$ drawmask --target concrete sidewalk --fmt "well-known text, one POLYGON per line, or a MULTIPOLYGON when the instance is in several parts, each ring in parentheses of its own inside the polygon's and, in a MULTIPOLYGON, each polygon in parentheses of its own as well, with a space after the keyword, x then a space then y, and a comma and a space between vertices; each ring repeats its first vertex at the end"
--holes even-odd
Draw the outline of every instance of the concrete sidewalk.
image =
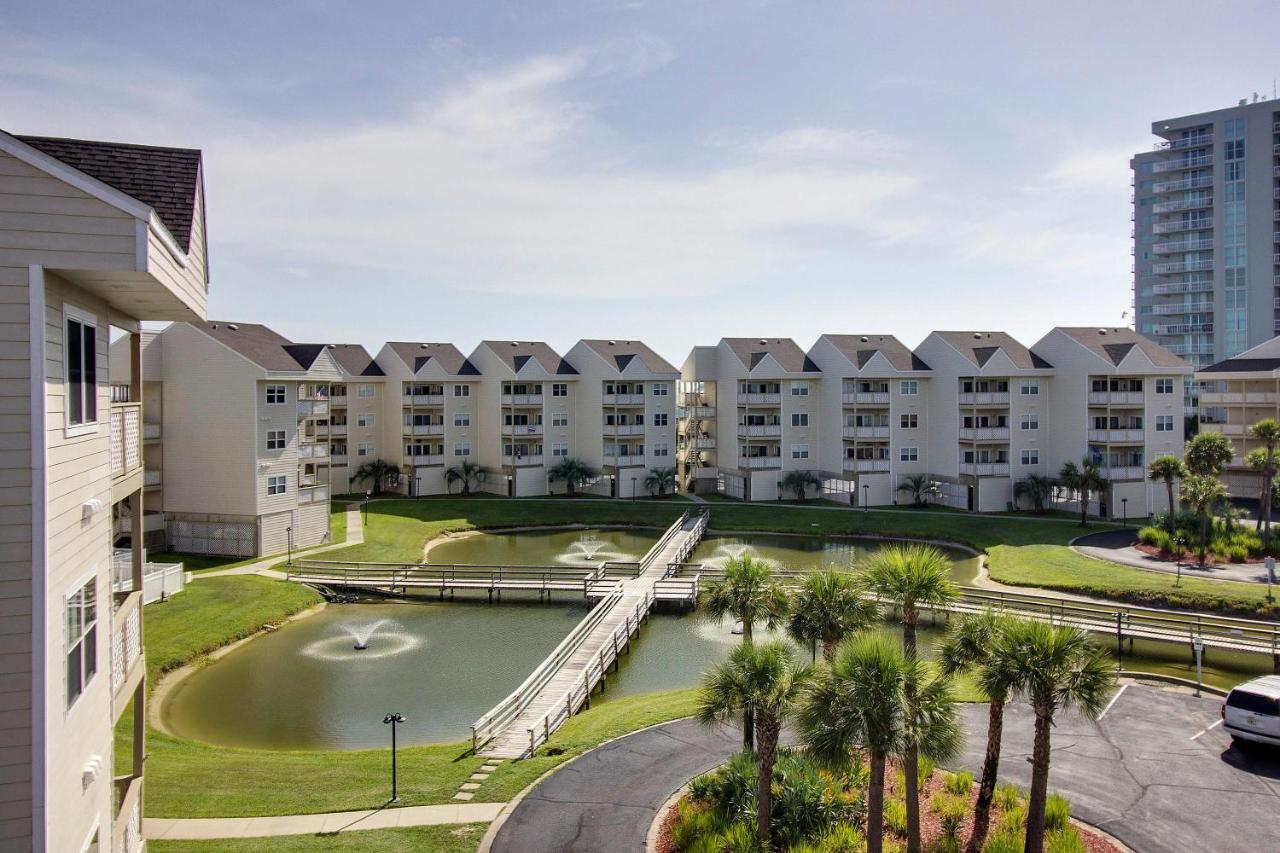
POLYGON ((318 814, 258 817, 181 819, 145 818, 144 835, 150 840, 203 840, 227 838, 242 838, 343 832, 401 827, 491 822, 504 807, 505 803, 459 803, 318 814))
MULTIPOLYGON (((360 503, 349 503, 346 509, 346 539, 342 542, 319 546, 295 552, 294 557, 309 557, 320 553, 363 543, 364 539, 360 503)), ((281 565, 286 559, 277 554, 255 562, 229 569, 204 572, 194 575, 195 579, 214 577, 253 574, 280 579, 286 578, 285 574, 270 567, 281 565)))
MULTIPOLYGON (((1137 528, 1124 528, 1119 530, 1105 531, 1086 535, 1074 540, 1071 547, 1079 553, 1093 558, 1140 569, 1176 574, 1178 570, 1176 564, 1149 554, 1133 547, 1137 540, 1137 528)), ((1265 567, 1260 563, 1226 564, 1211 564, 1203 568, 1196 565, 1194 556, 1189 552, 1182 561, 1181 576, 1215 580, 1263 583, 1267 582, 1265 567)))

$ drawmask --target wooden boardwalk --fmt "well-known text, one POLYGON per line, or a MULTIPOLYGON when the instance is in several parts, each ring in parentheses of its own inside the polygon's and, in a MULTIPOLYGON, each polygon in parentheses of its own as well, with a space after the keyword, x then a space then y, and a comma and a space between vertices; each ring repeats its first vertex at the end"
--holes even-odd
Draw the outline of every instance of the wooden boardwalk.
MULTIPOLYGON (((639 563, 634 577, 616 580, 588 615, 519 687, 472 726, 473 747, 482 755, 518 759, 530 754, 579 709, 588 705, 595 686, 604 687, 610 665, 614 668, 658 599, 659 590, 690 581, 668 579, 671 566, 684 563, 706 530, 708 518, 706 513, 696 516, 686 513, 670 527, 639 563)), ((696 603, 696 585, 692 594, 696 603)))

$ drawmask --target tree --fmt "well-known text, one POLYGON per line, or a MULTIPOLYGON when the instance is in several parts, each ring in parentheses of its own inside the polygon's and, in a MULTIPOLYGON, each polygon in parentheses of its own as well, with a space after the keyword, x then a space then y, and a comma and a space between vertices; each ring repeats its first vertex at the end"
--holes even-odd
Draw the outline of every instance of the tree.
POLYGON ((1230 463, 1234 455, 1234 449, 1230 440, 1222 433, 1209 432, 1197 434, 1185 444, 1184 460, 1191 474, 1201 476, 1219 477, 1226 465, 1230 463))
POLYGON ((907 476, 898 487, 897 491, 910 493, 912 500, 912 505, 917 508, 923 508, 927 506, 930 500, 939 497, 941 491, 938 483, 929 479, 928 475, 920 474, 907 476))
POLYGON ((450 487, 456 482, 461 483, 461 493, 464 497, 470 494, 473 487, 483 482, 486 476, 486 471, 479 465, 468 460, 463 462, 458 466, 448 468, 445 472, 446 486, 450 487))
POLYGON ((1109 482, 1101 473, 1098 462, 1085 457, 1078 466, 1075 462, 1066 462, 1060 471, 1059 478, 1063 486, 1078 493, 1081 515, 1080 526, 1087 526, 1088 501, 1090 493, 1104 493, 1109 487, 1109 482))
MULTIPOLYGON (((786 591, 776 582, 768 565, 762 561, 747 555, 729 560, 726 564, 723 578, 714 581, 706 587, 706 610, 709 618, 718 622, 728 615, 742 621, 742 645, 749 646, 753 641, 753 625, 759 622, 771 629, 777 627, 787 614, 789 602, 786 591)), ((744 748, 752 749, 754 740, 753 709, 748 705, 743 708, 744 748)))
POLYGON ((677 479, 677 473, 675 467, 656 467, 649 470, 645 478, 644 486, 650 493, 664 496, 668 490, 674 491, 677 479))
POLYGON ((810 667, 796 660, 786 643, 775 641, 759 645, 743 644, 733 651, 728 661, 718 665, 705 675, 698 699, 698 718, 705 724, 719 724, 740 710, 751 708, 754 712, 756 757, 759 770, 757 793, 757 833, 762 849, 771 850, 770 826, 772 799, 771 786, 781 728, 786 719, 793 713, 811 674, 810 667))
POLYGON ((1036 474, 1028 474, 1025 478, 1015 483, 1014 492, 1016 498, 1027 498, 1031 503, 1034 511, 1038 514, 1044 513, 1046 504, 1052 494, 1054 482, 1051 478, 1036 474))
POLYGON ((814 472, 807 470, 793 470, 786 473, 779 483, 783 491, 789 491, 796 495, 797 499, 801 502, 805 501, 809 489, 821 489, 821 480, 814 472))
MULTIPOLYGON (((890 639, 879 632, 866 632, 842 641, 829 669, 819 672, 798 717, 800 736, 812 756, 836 767, 848 765, 851 748, 860 747, 869 753, 868 823, 866 837, 868 853, 878 853, 882 850, 885 764, 888 756, 903 756, 914 750, 940 763, 956 756, 963 737, 958 720, 957 706, 947 681, 919 659, 904 652, 890 639)), ((916 772, 905 770, 908 780, 916 772)))
MULTIPOLYGON (((902 609, 903 649, 908 657, 915 658, 917 654, 917 628, 920 608, 944 609, 958 597, 958 591, 950 576, 952 565, 950 559, 934 546, 913 544, 883 547, 871 555, 861 564, 862 580, 867 590, 902 609)), ((909 743, 903 757, 905 779, 908 840, 908 853, 920 853, 919 803, 918 784, 916 775, 918 756, 916 747, 909 743)), ((908 704, 914 699, 915 686, 910 682, 906 685, 908 704)))
POLYGON ((837 645, 846 636, 863 630, 873 625, 880 615, 879 605, 861 594, 854 577, 846 572, 829 569, 808 574, 792 599, 788 631, 793 638, 802 643, 822 643, 824 657, 829 664, 833 658, 837 645))
POLYGON ((565 458, 547 471, 547 478, 549 482, 564 482, 568 496, 574 496, 579 488, 587 484, 597 476, 597 472, 581 461, 575 458, 565 458))
POLYGON ((1228 496, 1225 486, 1213 476, 1201 475, 1191 475, 1184 479, 1180 498, 1197 514, 1200 531, 1198 546, 1199 564, 1203 567, 1206 561, 1210 536, 1210 518, 1214 507, 1221 501, 1225 500, 1228 496))
POLYGON ((1029 796, 1025 849, 1026 853, 1042 853, 1045 833, 1045 808, 1050 760, 1051 733, 1058 710, 1077 709, 1090 718, 1096 718, 1102 711, 1115 681, 1112 668, 1103 651, 1091 646, 1085 631, 1073 626, 1058 626, 1032 620, 1012 620, 997 634, 985 666, 992 671, 991 678, 1009 686, 1012 693, 1029 699, 1035 716, 1032 763, 1032 778, 1029 796))
POLYGON ((401 472, 398 466, 381 459, 375 459, 361 465, 350 479, 354 482, 366 482, 372 484, 372 489, 375 493, 383 491, 385 487, 392 487, 398 484, 401 472))
POLYGON ((1166 485, 1168 504, 1168 511, 1167 515, 1169 532, 1172 536, 1176 531, 1176 511, 1174 497, 1174 482, 1185 478, 1189 473, 1186 464, 1176 456, 1168 453, 1154 458, 1148 468, 1148 479, 1153 482, 1162 482, 1166 485))
POLYGON ((1280 423, 1273 419, 1267 418, 1254 423, 1250 428, 1250 436, 1261 445, 1258 449, 1263 452, 1263 462, 1261 470, 1261 492, 1260 515, 1263 522, 1263 542, 1265 550, 1270 551, 1272 495, 1276 474, 1276 450, 1280 442, 1280 423))
POLYGON ((998 776, 1004 712, 1013 685, 1005 680, 1007 673, 994 670, 989 666, 992 647, 1010 619, 988 610, 982 613, 965 616, 951 624, 940 652, 940 659, 943 672, 952 675, 967 671, 973 673, 989 700, 989 717, 985 756, 975 808, 974 827, 967 846, 967 853, 979 853, 983 848, 989 827, 991 807, 998 776))

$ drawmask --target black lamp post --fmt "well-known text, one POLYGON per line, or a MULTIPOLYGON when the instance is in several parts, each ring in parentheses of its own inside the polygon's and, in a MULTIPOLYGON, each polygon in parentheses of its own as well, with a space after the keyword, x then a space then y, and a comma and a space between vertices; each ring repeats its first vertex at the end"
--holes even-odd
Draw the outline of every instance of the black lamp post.
POLYGON ((292 567, 292 551, 293 545, 292 526, 286 527, 288 556, 287 565, 292 567))
POLYGON ((863 484, 863 504, 864 512, 869 512, 869 484, 863 484))
POLYGON ((1127 528, 1127 497, 1121 498, 1122 508, 1122 526, 1127 528))
POLYGON ((1181 574, 1181 563, 1185 545, 1185 539, 1181 535, 1174 538, 1176 566, 1176 575, 1175 586, 1180 586, 1181 574))
POLYGON ((366 525, 367 523, 368 507, 371 491, 366 490, 363 503, 363 520, 366 525))
POLYGON ((392 795, 389 802, 398 802, 397 781, 396 728, 397 724, 402 724, 406 721, 403 715, 398 713, 389 713, 384 716, 383 723, 391 725, 392 757, 392 795))
POLYGON ((420 499, 421 495, 421 477, 416 475, 415 480, 415 499, 420 499))
POLYGON ((634 501, 636 497, 636 489, 637 477, 633 476, 631 477, 632 487, 632 491, 631 500, 634 501))

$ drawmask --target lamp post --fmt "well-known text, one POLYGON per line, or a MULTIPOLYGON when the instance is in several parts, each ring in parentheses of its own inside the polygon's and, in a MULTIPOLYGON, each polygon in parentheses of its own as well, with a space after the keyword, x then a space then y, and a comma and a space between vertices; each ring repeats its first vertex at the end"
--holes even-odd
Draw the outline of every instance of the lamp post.
POLYGON ((1195 696, 1199 697, 1201 692, 1202 672, 1202 662, 1204 643, 1202 636, 1196 636, 1193 640, 1193 646, 1196 663, 1196 685, 1195 696))
POLYGON ((1127 497, 1121 498, 1122 508, 1122 526, 1127 528, 1127 497))
POLYGON ((420 499, 421 495, 421 476, 415 476, 415 499, 420 499))
POLYGON ((634 503, 636 496, 637 481, 638 477, 632 476, 631 478, 632 486, 632 490, 631 499, 634 503))
POLYGON ((864 512, 869 512, 869 484, 863 484, 863 504, 864 512))
POLYGON ((292 565, 292 551, 293 545, 292 526, 286 527, 288 556, 287 565, 291 567, 292 565))
POLYGON ((404 715, 397 713, 389 713, 384 716, 383 723, 391 725, 392 757, 392 795, 389 802, 398 802, 397 781, 396 728, 397 724, 403 724, 405 721, 404 715))
POLYGON ((1185 539, 1181 536, 1177 536, 1173 539, 1175 547, 1176 573, 1175 586, 1180 586, 1181 574, 1181 563, 1185 545, 1185 539))
POLYGON ((365 524, 367 524, 368 506, 371 495, 371 490, 366 490, 363 503, 363 520, 365 524))

